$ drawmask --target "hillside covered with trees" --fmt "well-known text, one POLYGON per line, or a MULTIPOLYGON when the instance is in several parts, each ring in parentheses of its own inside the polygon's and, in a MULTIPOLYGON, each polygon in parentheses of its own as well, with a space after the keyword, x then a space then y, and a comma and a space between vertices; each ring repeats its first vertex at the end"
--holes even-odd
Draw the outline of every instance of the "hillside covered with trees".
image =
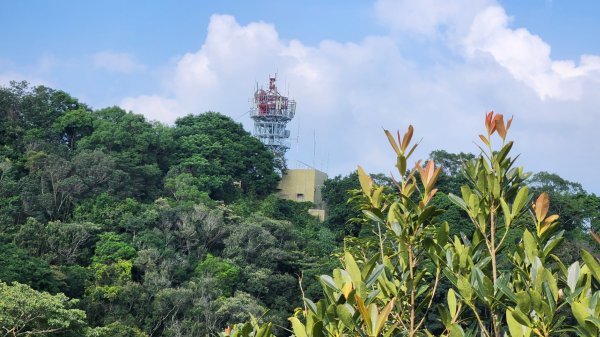
MULTIPOLYGON (((144 116, 115 107, 94 110, 65 92, 41 86, 31 88, 24 82, 0 89, 0 336, 21 336, 33 333, 44 336, 193 336, 218 335, 225 327, 257 317, 261 322, 273 322, 272 329, 276 335, 291 335, 289 319, 299 306, 309 318, 307 305, 340 299, 344 284, 333 285, 323 293, 323 277, 336 268, 350 268, 348 254, 355 257, 361 267, 368 264, 368 257, 385 255, 384 249, 399 248, 393 240, 385 241, 372 222, 387 213, 364 185, 367 178, 372 186, 381 186, 381 195, 391 199, 398 182, 383 175, 367 176, 359 171, 327 180, 322 192, 329 209, 324 224, 307 214, 311 204, 280 200, 275 195, 280 169, 270 152, 237 123, 223 115, 212 111, 180 118, 171 126, 145 120, 144 116)), ((554 230, 562 231, 562 242, 553 253, 566 267, 579 260, 581 248, 598 256, 598 245, 588 231, 600 232, 600 198, 585 191, 581 185, 545 171, 518 181, 518 187, 527 186, 532 195, 546 194, 551 199, 547 213, 561 216, 554 230)), ((437 209, 423 217, 428 225, 449 223, 447 237, 470 240, 478 235, 468 209, 448 195, 463 196, 463 185, 468 185, 472 176, 463 172, 464 161, 480 158, 473 154, 454 154, 439 150, 429 156, 440 170, 434 194, 425 186, 427 203, 437 209)), ((502 254, 517 254, 525 232, 536 229, 515 215, 513 227, 507 229, 502 254)), ((428 311, 426 328, 438 335, 451 330, 455 321, 447 319, 454 312, 428 311)), ((446 304, 448 290, 457 287, 449 277, 427 298, 431 303, 446 304)), ((435 267, 429 266, 420 282, 434 280, 435 267)), ((473 313, 487 310, 484 302, 473 302, 473 313)), ((358 311, 352 313, 358 325, 364 324, 358 311)), ((485 271, 490 260, 475 261, 485 271)), ((415 176, 430 175, 425 165, 415 176)), ((298 337, 300 320, 291 322, 298 337)), ((510 266, 510 259, 499 259, 500 266, 510 266)), ((346 327, 347 319, 329 317, 346 327)), ((362 277, 372 274, 374 261, 362 277)), ((377 292, 369 300, 381 300, 377 292)), ((588 283, 597 285, 600 280, 590 279, 588 283)))

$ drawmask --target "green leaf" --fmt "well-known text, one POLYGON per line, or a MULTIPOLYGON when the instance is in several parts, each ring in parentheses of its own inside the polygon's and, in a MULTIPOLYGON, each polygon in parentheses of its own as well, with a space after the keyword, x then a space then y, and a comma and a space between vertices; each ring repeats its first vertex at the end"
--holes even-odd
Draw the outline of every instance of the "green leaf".
POLYGON ((592 273, 597 282, 600 282, 600 265, 594 256, 587 251, 583 249, 581 251, 581 255, 583 260, 588 267, 592 273))
POLYGON ((572 292, 574 292, 576 288, 577 282, 579 278, 580 274, 580 266, 578 262, 576 261, 569 267, 568 272, 567 280, 567 284, 572 292))
POLYGON ((377 253, 372 256, 363 266, 362 270, 361 271, 361 277, 366 280, 368 276, 372 271, 376 264, 379 259, 380 255, 381 254, 377 253))
POLYGON ((291 322, 293 331, 295 336, 298 337, 308 337, 305 327, 300 321, 297 317, 291 317, 287 319, 291 322))
POLYGON ((377 323, 379 320, 379 314, 378 309, 376 304, 372 303, 367 306, 371 324, 371 328, 369 329, 370 333, 370 336, 377 336, 378 332, 376 331, 377 327, 377 323))
POLYGON ((514 292, 510 289, 507 287, 508 281, 505 276, 502 276, 498 278, 497 285, 501 292, 507 296, 512 301, 516 303, 518 299, 514 292))
POLYGON ((313 301, 309 299, 305 298, 304 297, 304 302, 305 302, 307 306, 313 313, 318 314, 317 307, 313 301))
POLYGON ((542 300, 542 296, 539 291, 534 290, 530 290, 529 292, 529 296, 531 300, 531 304, 535 311, 538 312, 542 311, 541 309, 543 304, 542 300))
POLYGON ((526 315, 519 309, 515 309, 511 312, 514 319, 521 324, 525 326, 531 326, 531 322, 527 315, 526 315))
POLYGON ((312 329, 312 336, 310 337, 324 337, 323 330, 323 322, 321 321, 319 321, 315 323, 312 329))
POLYGON ((546 269, 545 269, 543 273, 543 279, 548 288, 550 292, 552 299, 556 302, 558 299, 558 291, 557 280, 551 272, 550 270, 546 269))
POLYGON ((253 330, 252 324, 248 323, 244 324, 241 330, 241 335, 244 336, 249 336, 250 334, 253 330))
POLYGON ((494 287, 492 282, 479 268, 475 267, 472 271, 472 275, 475 275, 475 278, 477 286, 483 296, 484 299, 491 299, 494 294, 494 287))
POLYGON ((517 300, 517 304, 520 310, 525 313, 529 313, 531 309, 531 298, 528 291, 521 291, 517 293, 516 292, 517 300))
POLYGON ((552 316, 556 310, 556 299, 551 289, 550 290, 549 282, 545 280, 542 284, 542 285, 549 307, 551 311, 550 316, 552 316))
POLYGON ((340 291, 340 290, 331 276, 327 275, 321 275, 319 278, 322 284, 326 285, 329 288, 336 291, 340 291))
POLYGON ((545 245, 543 249, 543 255, 545 256, 549 256, 556 247, 562 242, 564 238, 559 236, 560 237, 554 237, 548 240, 545 245))
MULTIPOLYGON (((255 337, 266 337, 271 336, 271 323, 267 323, 260 327, 255 337)), ((296 337, 302 337, 300 336, 296 335, 298 336, 296 337)))
POLYGON ((586 318, 586 321, 593 323, 596 327, 598 329, 600 329, 600 319, 592 316, 590 316, 586 318))
POLYGON ((359 164, 358 169, 359 183, 360 183, 362 190, 365 195, 369 197, 371 196, 371 191, 373 183, 371 178, 363 169, 359 164))
POLYGON ((583 303, 575 301, 573 301, 572 305, 571 303, 571 308, 574 316, 579 324, 583 326, 586 326, 586 319, 590 316, 591 316, 589 312, 587 307, 583 303))
POLYGON ((388 317, 394 305, 394 299, 391 299, 391 300, 384 308, 381 312, 377 320, 377 325, 376 323, 374 334, 375 336, 379 334, 382 330, 388 319, 388 317))
POLYGON ((346 251, 344 255, 344 260, 346 269, 350 275, 354 284, 357 286, 360 284, 361 280, 361 274, 360 269, 357 264, 354 258, 350 252, 346 251))
POLYGON ((439 225, 436 238, 437 240, 437 244, 442 247, 444 247, 448 241, 449 229, 449 225, 447 221, 445 221, 445 222, 439 225))
POLYGON ((464 337, 465 335, 465 333, 461 326, 456 323, 455 323, 451 325, 449 331, 449 337, 464 337))
POLYGON ((513 143, 514 142, 510 141, 498 152, 497 157, 498 162, 503 162, 506 157, 506 156, 511 149, 513 145, 513 143))
POLYGON ((373 271, 368 277, 365 281, 366 286, 371 286, 377 279, 382 272, 384 270, 385 266, 381 264, 378 264, 373 271))
POLYGON ((510 333, 510 337, 527 337, 531 334, 531 329, 523 325, 516 320, 513 315, 513 310, 507 308, 506 313, 506 318, 510 333))
POLYGON ((512 215, 511 217, 510 209, 504 198, 500 198, 500 202, 504 217, 505 222, 505 226, 508 228, 509 227, 512 220, 512 215))
POLYGON ((348 309, 349 305, 347 304, 340 305, 342 304, 338 305, 337 304, 336 311, 338 316, 340 320, 347 328, 351 330, 354 329, 354 325, 353 316, 352 312, 348 309))
POLYGON ((449 192, 448 197, 452 202, 465 211, 468 211, 468 208, 466 202, 461 198, 449 192))
POLYGON ((512 205, 512 210, 511 214, 512 218, 515 218, 521 211, 523 207, 527 201, 529 194, 528 188, 529 187, 525 186, 518 191, 514 201, 512 205))
POLYGON ((423 223, 431 217, 436 211, 437 207, 435 206, 428 206, 422 211, 418 218, 417 222, 419 223, 423 223))
POLYGON ((525 230, 523 234, 523 243, 525 252, 528 259, 530 263, 533 263, 535 258, 536 257, 538 252, 537 249, 537 245, 534 236, 527 230, 525 230))
POLYGON ((511 337, 523 337, 523 326, 515 320, 512 314, 512 310, 507 308, 506 313, 506 319, 510 334, 511 337))
POLYGON ((472 302, 471 301, 473 292, 472 287, 468 280, 463 276, 458 276, 457 286, 460 294, 464 300, 468 303, 472 302))
POLYGON ((453 320, 456 316, 457 310, 457 304, 456 295, 453 289, 449 289, 447 297, 448 307, 452 318, 453 320))
POLYGON ((365 214, 365 216, 371 220, 376 222, 378 223, 382 223, 384 222, 381 218, 371 211, 367 210, 362 210, 363 214, 365 214))

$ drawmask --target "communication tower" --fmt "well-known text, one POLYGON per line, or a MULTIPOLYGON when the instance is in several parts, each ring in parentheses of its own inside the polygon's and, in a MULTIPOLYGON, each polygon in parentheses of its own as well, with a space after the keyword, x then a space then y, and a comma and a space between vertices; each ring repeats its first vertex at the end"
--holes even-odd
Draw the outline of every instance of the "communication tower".
POLYGON ((277 89, 276 84, 276 77, 269 77, 269 86, 267 91, 257 85, 250 112, 250 116, 254 121, 254 136, 256 137, 279 158, 283 159, 286 151, 290 148, 290 144, 287 140, 290 136, 290 131, 286 129, 286 125, 295 116, 296 101, 280 94, 277 89))

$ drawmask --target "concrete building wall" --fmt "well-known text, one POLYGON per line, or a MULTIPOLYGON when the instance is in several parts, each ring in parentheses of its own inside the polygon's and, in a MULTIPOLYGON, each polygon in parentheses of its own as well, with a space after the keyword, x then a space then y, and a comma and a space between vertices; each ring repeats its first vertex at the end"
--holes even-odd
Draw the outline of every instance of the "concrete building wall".
POLYGON ((314 203, 319 209, 324 207, 321 192, 324 182, 327 178, 327 175, 323 172, 313 169, 289 169, 282 178, 279 184, 279 196, 284 199, 299 201, 309 201, 314 203))

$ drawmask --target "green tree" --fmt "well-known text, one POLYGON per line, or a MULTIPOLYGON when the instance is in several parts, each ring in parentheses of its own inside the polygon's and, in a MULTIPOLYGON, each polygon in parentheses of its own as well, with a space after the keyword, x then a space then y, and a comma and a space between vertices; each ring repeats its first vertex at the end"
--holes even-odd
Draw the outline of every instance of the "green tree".
POLYGON ((63 294, 52 295, 44 292, 39 292, 26 285, 15 282, 11 285, 0 281, 0 334, 7 337, 12 336, 26 336, 35 335, 48 336, 52 335, 71 336, 84 336, 86 325, 85 321, 86 315, 84 311, 72 308, 77 304, 76 300, 69 299, 63 294))
POLYGON ((79 197, 82 196, 86 188, 81 178, 75 174, 72 164, 67 160, 58 155, 41 152, 32 151, 27 154, 27 166, 29 170, 29 175, 21 179, 21 198, 24 204, 24 211, 30 216, 36 217, 40 220, 48 219, 51 220, 63 220, 67 218, 79 197))
POLYGON ((235 296, 228 298, 222 298, 218 300, 219 309, 217 311, 217 315, 220 317, 220 326, 230 326, 237 323, 247 321, 249 320, 251 316, 259 317, 263 315, 266 310, 255 298, 248 294, 241 291, 236 291, 235 296))
POLYGON ((184 202, 199 203, 210 200, 207 192, 202 192, 198 189, 199 184, 192 174, 188 173, 182 173, 173 177, 167 176, 165 180, 165 190, 170 193, 176 202, 184 202))
POLYGON ((56 292, 58 289, 58 283, 52 270, 47 262, 30 255, 24 250, 12 243, 7 244, 0 244, 0 280, 7 282, 18 282, 27 284, 37 290, 56 292))
POLYGON ((352 191, 357 191, 361 188, 358 182, 358 175, 356 171, 344 177, 340 176, 325 180, 321 193, 327 209, 327 217, 325 221, 325 225, 337 232, 342 236, 349 235, 358 236, 360 229, 360 225, 350 220, 361 216, 360 209, 357 200, 349 201, 352 191))
POLYGON ((125 241, 123 236, 112 232, 107 232, 99 235, 100 239, 96 245, 95 253, 92 259, 93 263, 112 263, 121 260, 128 260, 134 258, 136 254, 136 250, 129 244, 125 241))
POLYGON ((114 159, 116 167, 127 174, 127 183, 122 192, 126 196, 131 196, 145 200, 151 200, 157 196, 160 190, 162 173, 158 164, 162 152, 160 140, 161 138, 151 123, 147 122, 142 115, 131 113, 117 107, 113 107, 94 111, 93 132, 79 140, 79 150, 99 150, 109 155, 114 159))
POLYGON ((46 224, 40 222, 33 218, 29 218, 19 229, 14 239, 17 244, 21 247, 28 250, 32 255, 42 258, 52 264, 72 264, 76 262, 83 264, 87 264, 92 254, 92 245, 95 241, 95 237, 100 229, 98 225, 88 222, 81 222, 63 223, 59 221, 50 222, 46 224))
POLYGON ((18 185, 12 161, 6 157, 0 156, 0 232, 5 235, 14 233, 15 229, 16 229, 14 225, 17 221, 21 208, 21 200, 17 192, 18 190, 18 185))
POLYGON ((173 170, 172 177, 184 173, 189 173, 197 179, 197 185, 200 191, 206 191, 214 199, 230 201, 236 198, 236 183, 239 183, 242 192, 247 195, 265 196, 273 192, 276 187, 279 178, 274 169, 274 156, 259 141, 244 130, 241 124, 236 123, 228 117, 214 112, 208 112, 198 115, 190 115, 177 119, 173 133, 173 140, 176 145, 172 161, 173 170))
POLYGON ((93 130, 94 117, 91 111, 82 106, 76 109, 66 111, 66 112, 57 118, 52 125, 52 129, 60 136, 62 140, 69 150, 73 151, 78 140, 90 134, 93 130))
POLYGON ((202 262, 198 264, 195 270, 195 275, 201 276, 208 274, 215 278, 218 284, 218 288, 221 290, 223 295, 228 296, 232 296, 239 280, 241 270, 238 266, 211 254, 208 254, 202 262))
POLYGON ((136 327, 132 327, 119 322, 114 322, 104 326, 98 327, 91 329, 87 332, 86 337, 143 337, 147 337, 148 335, 136 327))

